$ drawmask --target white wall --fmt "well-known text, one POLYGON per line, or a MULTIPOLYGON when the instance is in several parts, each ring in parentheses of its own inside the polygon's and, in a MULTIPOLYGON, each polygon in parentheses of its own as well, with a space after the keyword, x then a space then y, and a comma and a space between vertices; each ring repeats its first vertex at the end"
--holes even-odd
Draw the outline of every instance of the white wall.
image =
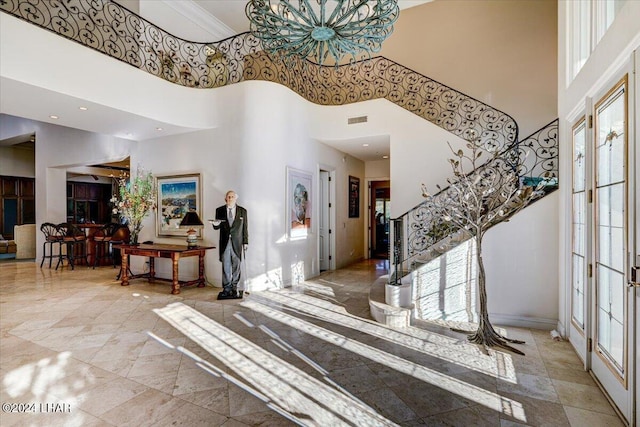
MULTIPOLYGON (((248 209, 250 245, 247 254, 248 276, 252 278, 251 289, 256 290, 287 285, 298 279, 298 269, 302 266, 304 278, 319 274, 317 247, 318 231, 317 191, 319 163, 336 171, 336 181, 345 185, 336 185, 336 263, 339 268, 363 257, 362 238, 362 219, 347 219, 347 180, 349 175, 364 177, 364 163, 349 156, 343 161, 344 154, 309 137, 306 101, 282 86, 264 82, 247 82, 219 90, 221 99, 227 106, 218 128, 140 142, 131 159, 132 165, 139 161, 156 175, 201 173, 203 221, 214 217, 215 208, 223 204, 226 191, 232 189, 239 194, 238 204, 248 209), (285 196, 287 165, 313 174, 314 181, 312 199, 313 216, 311 234, 304 240, 290 240, 287 235, 285 196)), ((221 267, 216 248, 206 257, 206 274, 209 282, 220 285, 221 267)), ((176 239, 158 238, 154 236, 155 224, 152 218, 146 218, 140 239, 174 244, 176 239)), ((218 246, 218 232, 206 223, 203 238, 203 244, 218 246)), ((185 260, 180 274, 192 274, 196 265, 185 260)), ((161 275, 170 273, 170 264, 159 261, 158 271, 161 275)))
MULTIPOLYGON (((291 241, 287 238, 285 207, 286 165, 312 173, 316 192, 319 164, 335 171, 336 181, 345 185, 336 185, 336 264, 338 268, 363 258, 364 250, 362 245, 364 216, 356 219, 348 218, 346 206, 348 198, 347 184, 349 175, 365 178, 363 162, 316 141, 309 136, 307 118, 306 101, 282 86, 264 82, 246 82, 219 90, 219 97, 227 106, 219 128, 135 142, 44 123, 3 115, 0 136, 7 138, 27 131, 36 133, 38 143, 36 147, 36 222, 63 222, 66 218, 66 169, 70 167, 118 160, 130 156, 133 170, 139 165, 159 176, 200 172, 202 185, 203 219, 213 218, 215 208, 224 203, 224 194, 231 188, 239 193, 239 203, 248 209, 250 221, 250 249, 248 253, 248 276, 253 278, 253 289, 290 284, 297 269, 303 266, 303 278, 319 274, 317 262, 317 223, 312 223, 312 231, 306 240, 291 241)), ((140 239, 166 243, 176 243, 176 238, 158 238, 155 232, 155 218, 153 214, 144 219, 140 239)), ((209 282, 219 284, 221 271, 216 248, 206 259, 206 274, 209 282)), ((218 246, 218 232, 206 225, 203 237, 203 244, 218 246)), ((181 262, 181 279, 195 274, 196 265, 187 259, 181 262)), ((170 265, 159 260, 157 268, 160 275, 170 274, 170 265)), ((144 269, 142 262, 134 258, 133 268, 144 269)), ((312 203, 315 219, 318 214, 316 205, 312 203)))
MULTIPOLYGON (((67 95, 80 101, 87 100, 93 103, 136 115, 141 119, 146 118, 169 124, 196 129, 216 127, 217 109, 227 107, 215 101, 216 91, 193 89, 182 87, 157 77, 153 77, 141 70, 72 41, 2 12, 0 16, 0 73, 3 79, 8 79, 67 95)), ((19 98, 7 100, 2 97, 2 113, 32 117, 33 111, 26 111, 19 98)), ((45 121, 52 112, 48 112, 37 119, 45 121)), ((65 115, 56 111, 62 121, 65 115)))
POLYGON ((464 141, 456 136, 384 99, 379 99, 336 107, 323 107, 309 104, 313 120, 311 124, 311 134, 318 139, 331 140, 355 138, 361 136, 390 135, 391 153, 389 162, 390 167, 392 202, 391 208, 393 217, 399 216, 421 202, 420 183, 426 183, 431 191, 436 192, 435 184, 446 185, 446 179, 452 175, 450 166, 447 160, 452 154, 446 142, 450 142, 455 149, 464 146, 464 141), (352 126, 347 125, 347 118, 367 114, 369 122, 352 126))
POLYGON ((521 139, 557 117, 556 109, 557 37, 557 7, 555 1, 524 0, 511 1, 497 0, 466 0, 446 1, 438 0, 402 11, 392 34, 382 47, 381 54, 405 66, 477 99, 511 115, 518 122, 521 139))
POLYGON ((236 34, 232 30, 196 2, 177 1, 138 0, 139 15, 173 35, 190 41, 205 42, 212 42, 221 40, 236 34))
POLYGON ((558 290, 558 275, 559 259, 557 246, 559 226, 557 215, 559 200, 559 190, 535 202, 515 215, 507 222, 501 223, 487 231, 483 243, 483 254, 487 283, 488 308, 492 322, 499 324, 532 327, 543 329, 554 329, 557 323, 559 311, 558 290))
POLYGON ((370 181, 375 180, 385 180, 389 179, 390 175, 390 162, 389 158, 384 160, 380 160, 370 161, 365 162, 365 175, 366 179, 370 181))

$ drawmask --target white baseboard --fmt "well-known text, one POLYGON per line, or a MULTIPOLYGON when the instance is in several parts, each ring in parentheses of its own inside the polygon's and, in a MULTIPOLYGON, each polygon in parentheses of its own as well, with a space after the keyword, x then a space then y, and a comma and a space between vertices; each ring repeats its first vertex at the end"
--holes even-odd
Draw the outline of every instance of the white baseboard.
POLYGON ((493 325, 497 325, 510 326, 546 330, 555 330, 559 324, 558 319, 550 319, 521 316, 508 315, 506 314, 490 313, 489 317, 493 325))

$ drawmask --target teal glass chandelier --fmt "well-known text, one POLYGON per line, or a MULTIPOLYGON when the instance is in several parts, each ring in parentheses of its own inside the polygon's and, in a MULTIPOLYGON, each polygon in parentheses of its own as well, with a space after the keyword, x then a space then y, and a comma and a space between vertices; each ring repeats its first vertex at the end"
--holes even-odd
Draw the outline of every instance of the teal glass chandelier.
POLYGON ((281 55, 287 58, 298 56, 322 65, 330 55, 337 65, 345 57, 351 56, 351 61, 370 58, 372 53, 380 52, 382 42, 393 32, 393 25, 399 14, 398 0, 251 0, 246 5, 245 11, 250 23, 251 33, 261 41, 265 50, 271 54, 281 55))

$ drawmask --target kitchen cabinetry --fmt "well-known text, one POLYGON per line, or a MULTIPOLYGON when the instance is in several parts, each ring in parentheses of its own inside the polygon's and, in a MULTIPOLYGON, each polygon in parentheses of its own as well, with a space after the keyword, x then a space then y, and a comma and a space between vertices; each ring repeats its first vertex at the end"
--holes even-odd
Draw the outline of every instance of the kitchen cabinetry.
POLYGON ((0 193, 1 197, 0 212, 0 233, 5 239, 12 240, 14 237, 14 225, 32 224, 35 223, 35 178, 4 176, 0 176, 0 193))
POLYGON ((67 222, 76 224, 89 223, 106 223, 111 221, 111 210, 109 205, 109 201, 111 197, 111 185, 105 184, 78 182, 67 181, 67 222))

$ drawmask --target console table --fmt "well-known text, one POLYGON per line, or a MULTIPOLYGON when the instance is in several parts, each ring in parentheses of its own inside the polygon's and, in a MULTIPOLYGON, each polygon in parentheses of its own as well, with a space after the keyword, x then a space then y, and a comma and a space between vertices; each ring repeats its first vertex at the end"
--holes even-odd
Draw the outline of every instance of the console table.
POLYGON ((130 280, 138 278, 148 278, 149 281, 158 280, 168 281, 172 283, 171 294, 179 294, 181 286, 197 285, 199 287, 205 287, 204 270, 204 257, 207 250, 215 248, 212 246, 202 246, 190 247, 178 245, 160 244, 147 244, 131 245, 124 244, 120 245, 114 245, 114 248, 120 249, 122 258, 120 278, 122 286, 128 286, 130 280), (197 280, 185 281, 179 281, 178 274, 179 260, 184 257, 191 257, 194 256, 199 256, 199 272, 197 280), (155 276, 155 258, 171 258, 173 267, 173 275, 172 279, 159 278, 155 276), (149 272, 140 274, 130 274, 128 259, 130 255, 149 257, 149 272))

